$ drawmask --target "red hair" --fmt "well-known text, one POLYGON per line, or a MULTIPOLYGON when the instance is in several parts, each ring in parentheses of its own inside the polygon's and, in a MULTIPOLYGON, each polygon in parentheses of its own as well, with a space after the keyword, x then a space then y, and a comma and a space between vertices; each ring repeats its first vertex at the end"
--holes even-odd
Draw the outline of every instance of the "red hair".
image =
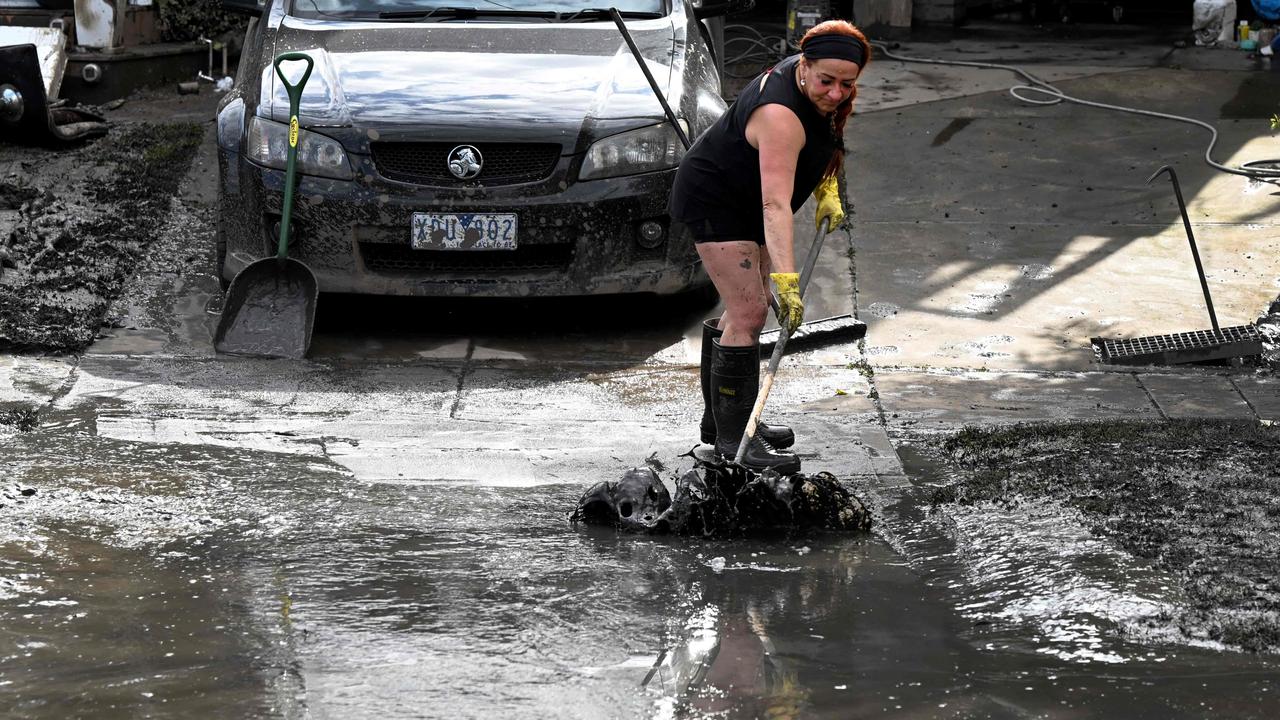
MULTIPOLYGON (((847 21, 834 19, 822 22, 807 31, 800 42, 800 46, 802 53, 805 44, 811 37, 828 34, 839 34, 852 37, 862 44, 865 59, 861 66, 859 76, 869 63, 872 56, 872 49, 863 32, 847 21)), ((852 109, 853 103, 857 95, 857 84, 855 83, 848 99, 837 107, 832 117, 831 129, 837 145, 837 149, 824 173, 824 177, 834 176, 843 165, 844 153, 843 138, 844 128, 852 109)))

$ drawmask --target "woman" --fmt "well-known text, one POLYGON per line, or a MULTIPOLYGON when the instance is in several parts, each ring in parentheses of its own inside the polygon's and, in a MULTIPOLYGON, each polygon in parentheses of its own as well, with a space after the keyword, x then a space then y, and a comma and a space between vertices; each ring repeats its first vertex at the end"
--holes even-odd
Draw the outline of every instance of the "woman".
MULTIPOLYGON (((831 228, 844 219, 835 182, 843 162, 843 131, 856 94, 855 81, 870 57, 870 46, 860 30, 843 20, 830 20, 813 27, 800 42, 801 53, 784 60, 749 83, 726 113, 698 140, 681 161, 672 191, 669 214, 691 230, 701 259, 725 307, 722 317, 704 322, 702 380, 705 410, 701 428, 704 442, 714 442, 717 454, 734 459, 758 393, 759 373, 758 337, 767 317, 770 278, 778 289, 779 321, 794 331, 804 318, 793 251, 793 215, 812 192, 818 200, 818 224, 829 218, 831 228)), ((779 451, 795 442, 790 428, 760 425, 747 450, 742 465, 754 470, 772 468, 784 474, 800 471, 800 461, 792 451, 779 451)))

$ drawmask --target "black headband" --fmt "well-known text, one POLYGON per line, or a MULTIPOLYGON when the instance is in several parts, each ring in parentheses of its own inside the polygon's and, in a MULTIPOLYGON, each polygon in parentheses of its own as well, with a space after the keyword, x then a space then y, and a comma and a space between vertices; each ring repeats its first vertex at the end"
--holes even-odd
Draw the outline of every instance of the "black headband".
POLYGON ((838 33, 825 33, 811 36, 803 42, 801 50, 805 58, 809 60, 827 59, 828 58, 846 60, 853 62, 861 68, 866 60, 864 46, 859 40, 851 36, 838 33))

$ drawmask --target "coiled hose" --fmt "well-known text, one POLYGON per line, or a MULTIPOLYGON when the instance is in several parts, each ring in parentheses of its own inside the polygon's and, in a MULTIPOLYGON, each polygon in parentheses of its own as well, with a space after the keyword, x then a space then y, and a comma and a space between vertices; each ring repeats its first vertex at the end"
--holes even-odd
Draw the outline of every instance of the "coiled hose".
POLYGON ((724 53, 728 56, 724 62, 724 75, 740 79, 751 78, 767 67, 771 67, 784 57, 780 49, 785 46, 782 36, 766 36, 754 27, 742 24, 725 25, 724 53), (730 66, 750 62, 755 62, 759 68, 747 73, 740 73, 729 70, 730 66), (731 46, 736 46, 744 43, 748 48, 729 56, 731 46), (729 36, 732 32, 745 33, 745 35, 729 36))
MULTIPOLYGON (((1204 161, 1210 166, 1220 171, 1249 178, 1253 180, 1274 182, 1280 179, 1280 159, 1247 161, 1236 168, 1214 161, 1212 155, 1219 137, 1216 127, 1198 119, 1154 111, 1087 100, 1068 95, 1050 83, 1040 79, 1019 67, 995 63, 921 58, 897 54, 883 41, 871 41, 871 45, 886 57, 901 62, 957 66, 1001 70, 1013 73, 1025 79, 1026 83, 1009 87, 1009 93, 1019 101, 1034 105, 1052 105, 1067 102, 1108 110, 1191 124, 1201 127, 1210 133, 1210 140, 1204 152, 1204 161)), ((761 67, 771 66, 784 56, 780 49, 784 45, 781 37, 764 35, 750 26, 734 24, 725 27, 726 32, 737 31, 749 34, 726 39, 726 54, 730 44, 746 44, 748 48, 726 59, 726 66, 757 60, 761 67)), ((726 75, 737 78, 753 77, 758 71, 744 74, 732 73, 726 70, 726 75)))
POLYGON ((1280 159, 1257 160, 1244 163, 1238 168, 1225 165, 1213 160, 1212 154, 1219 137, 1218 131, 1213 125, 1197 119, 1165 113, 1087 100, 1068 95, 1048 82, 1034 76, 1019 67, 994 63, 917 58, 894 53, 884 42, 872 41, 871 45, 888 58, 903 62, 972 67, 1003 70, 1017 74, 1026 80, 1028 84, 1009 87, 1009 93, 1018 100, 1035 105, 1051 105, 1067 102, 1108 110, 1151 117, 1197 125, 1209 131, 1211 137, 1203 157, 1207 164, 1220 171, 1259 180, 1273 181, 1280 178, 1280 167, 1262 167, 1280 165, 1280 159), (1037 93, 1045 97, 1036 98, 1028 95, 1037 93))

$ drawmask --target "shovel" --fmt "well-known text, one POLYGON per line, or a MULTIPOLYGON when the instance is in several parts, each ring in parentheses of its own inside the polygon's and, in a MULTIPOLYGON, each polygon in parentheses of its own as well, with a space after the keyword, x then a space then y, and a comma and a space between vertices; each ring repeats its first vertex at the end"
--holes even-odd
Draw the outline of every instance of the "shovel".
MULTIPOLYGON (((774 347, 765 375, 762 380, 756 400, 734 459, 735 464, 741 465, 751 439, 755 434, 765 405, 772 387, 777 369, 791 334, 784 324, 780 329, 778 339, 774 347)), ((802 298, 811 277, 825 237, 832 227, 828 217, 818 228, 800 276, 799 291, 802 298)))
POLYGON ((299 133, 298 118, 302 90, 313 69, 313 60, 306 53, 290 52, 275 57, 274 69, 287 91, 290 104, 290 121, 284 196, 277 255, 252 262, 236 275, 228 289, 221 318, 215 334, 214 345, 217 352, 243 355, 300 359, 307 354, 311 340, 318 292, 315 276, 305 264, 287 255, 296 173, 295 168, 299 133), (280 68, 284 61, 305 61, 306 69, 297 85, 290 84, 280 68))

